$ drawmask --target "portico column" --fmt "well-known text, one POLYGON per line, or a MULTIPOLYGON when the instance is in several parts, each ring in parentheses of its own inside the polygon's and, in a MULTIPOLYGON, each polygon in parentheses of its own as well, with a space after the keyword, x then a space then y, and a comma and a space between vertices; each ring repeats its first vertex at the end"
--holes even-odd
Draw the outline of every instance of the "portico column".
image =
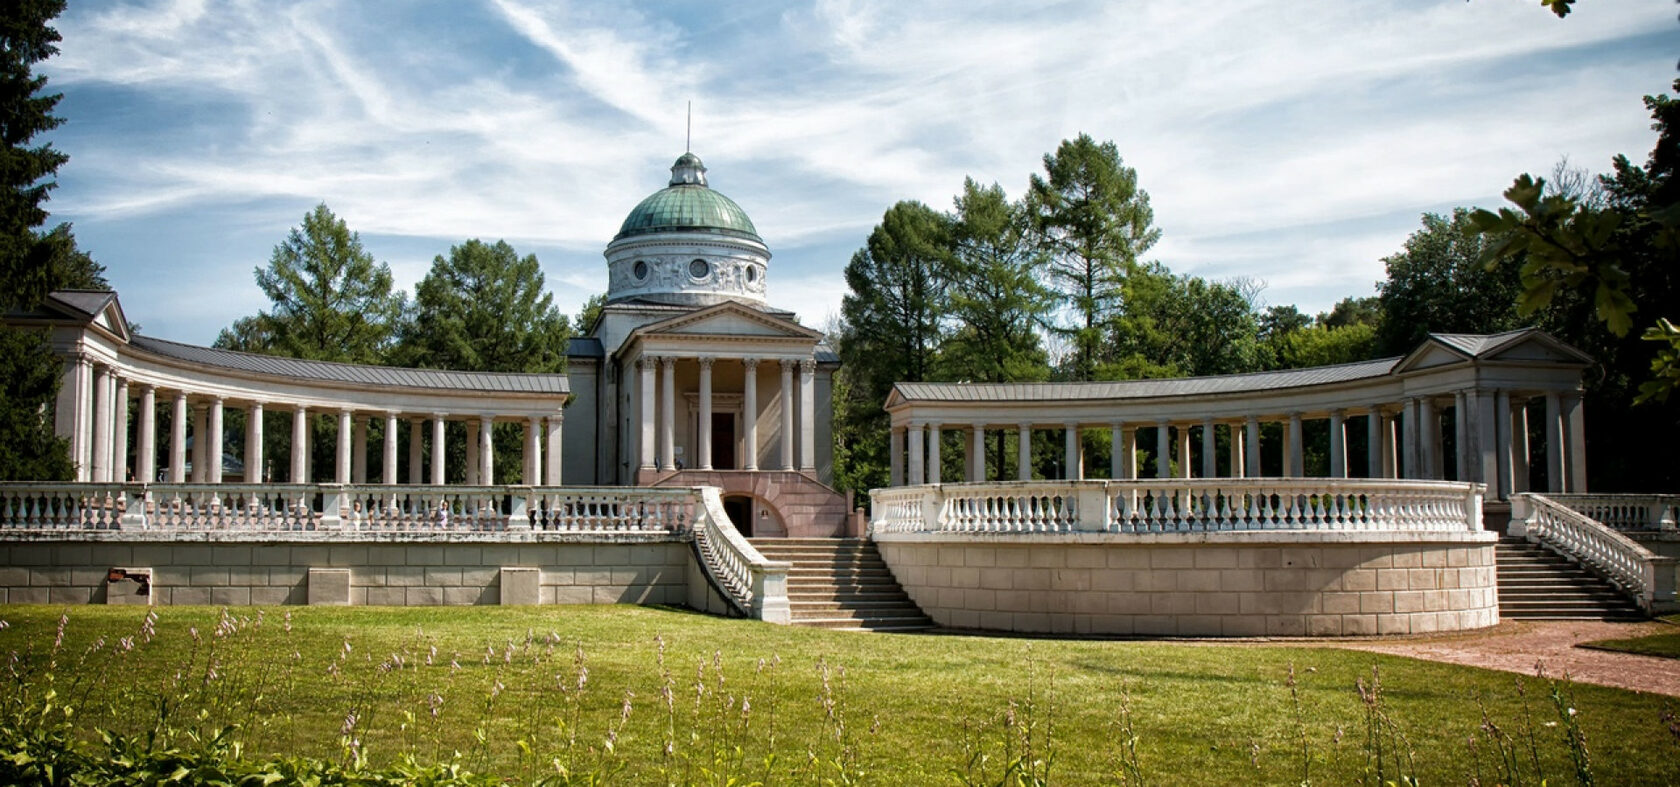
POLYGON ((1251 415, 1244 418, 1244 429, 1246 433, 1245 446, 1245 471, 1252 477, 1260 477, 1264 475, 1263 466, 1261 460, 1261 436, 1259 418, 1251 415))
POLYGON ((335 455, 335 483, 342 484, 347 484, 351 482, 352 425, 352 413, 346 409, 341 409, 338 414, 338 422, 335 455))
POLYGON ((1441 457, 1441 428, 1440 417, 1432 397, 1422 397, 1419 403, 1419 427, 1420 471, 1424 474, 1420 477, 1439 480, 1442 476, 1441 457))
POLYGON ((930 423, 927 428, 926 438, 928 442, 928 464, 926 475, 928 483, 942 483, 942 458, 941 454, 942 432, 942 423, 930 423))
POLYGON ((191 477, 193 483, 206 483, 208 478, 208 409, 205 403, 201 401, 192 407, 193 412, 192 433, 192 466, 191 477))
POLYGON ((547 420, 547 431, 544 455, 544 484, 548 486, 559 486, 563 484, 562 464, 563 450, 563 413, 557 411, 550 414, 547 420))
POLYGON ((640 429, 639 456, 639 469, 644 470, 652 470, 656 468, 655 437, 656 411, 655 405, 656 373, 657 357, 643 357, 638 362, 640 368, 638 397, 639 403, 638 423, 640 429))
POLYGON ((703 356, 698 359, 700 368, 699 387, 698 442, 694 464, 701 470, 713 470, 712 450, 713 436, 712 411, 712 390, 714 357, 703 356))
POLYGON ((264 404, 260 402, 251 402, 246 409, 245 482, 254 484, 265 483, 263 447, 264 434, 263 429, 264 404))
POLYGON ((1081 448, 1079 423, 1067 423, 1064 427, 1064 439, 1065 443, 1064 454, 1065 477, 1069 480, 1083 480, 1084 474, 1081 448))
POLYGON ((526 422, 522 476, 522 484, 529 486, 536 486, 540 484, 539 480, 542 460, 541 453, 540 435, 542 420, 540 416, 530 416, 526 422))
POLYGON ((1217 454, 1215 425, 1213 419, 1209 418, 1204 420, 1202 428, 1202 473, 1205 478, 1217 478, 1217 454))
POLYGON ((171 417, 171 438, 169 482, 175 484, 184 483, 187 479, 186 470, 187 408, 187 399, 185 391, 177 391, 173 399, 171 417))
POLYGON ((800 398, 801 408, 800 413, 801 423, 800 470, 805 471, 815 471, 815 416, 814 381, 815 363, 814 359, 802 359, 800 363, 800 398))
POLYGON ((97 365, 94 370, 92 427, 91 480, 96 483, 107 483, 111 481, 111 431, 112 421, 111 372, 109 366, 97 365))
POLYGON ((464 442, 465 453, 463 473, 464 483, 469 486, 476 486, 482 483, 480 476, 481 467, 480 452, 480 437, 481 425, 477 420, 467 419, 464 424, 466 431, 464 442))
POLYGON ((1383 433, 1382 429, 1383 417, 1380 407, 1373 406, 1369 410, 1367 416, 1367 478, 1383 478, 1383 433))
POLYGON ((217 396, 213 398, 208 408, 207 445, 205 480, 209 483, 221 484, 224 448, 223 422, 224 412, 224 397, 217 396))
POLYGON ((788 471, 795 470, 794 441, 794 395, 792 371, 796 360, 783 358, 780 362, 780 389, 782 410, 781 415, 781 445, 782 469, 788 471))
POLYGON ((381 483, 385 485, 395 485, 398 481, 397 459, 398 455, 397 435, 398 431, 398 415, 394 412, 388 412, 385 416, 382 451, 382 470, 381 483))
POLYGON ((1332 410, 1329 417, 1330 437, 1330 478, 1348 478, 1348 472, 1346 454, 1346 432, 1343 410, 1332 410))
POLYGON ((1477 391, 1467 397, 1467 404, 1471 417, 1466 424, 1473 450, 1469 466, 1472 474, 1467 478, 1461 471, 1459 480, 1481 482, 1488 486, 1487 494, 1493 499, 1506 499, 1509 495, 1509 482, 1504 471, 1508 471, 1508 433, 1500 427, 1500 423, 1509 424, 1505 392, 1477 391), (1500 461, 1502 444, 1506 461, 1500 461))
POLYGON ((1124 478, 1124 423, 1116 421, 1110 424, 1111 449, 1110 478, 1117 480, 1124 478))
POLYGON ((1018 480, 1025 481, 1032 481, 1031 451, 1032 427, 1031 423, 1020 423, 1018 428, 1017 473, 1018 480))
POLYGON ((369 426, 369 421, 367 417, 353 416, 353 440, 351 482, 357 484, 367 484, 367 449, 369 426))
POLYGON ((408 457, 409 485, 421 485, 423 481, 423 448, 424 418, 411 418, 410 423, 410 433, 408 457))
POLYGON ((1170 424, 1163 420, 1156 423, 1156 479, 1166 479, 1171 477, 1171 445, 1170 424))
POLYGON ((493 416, 485 415, 480 417, 479 442, 479 484, 486 486, 495 485, 494 462, 495 455, 493 441, 494 431, 493 416))
POLYGON ((1122 476, 1126 479, 1135 481, 1138 477, 1138 471, 1136 460, 1137 427, 1130 425, 1123 425, 1121 430, 1123 455, 1121 468, 1122 476))
POLYGON ((1290 477, 1304 477, 1302 423, 1302 415, 1298 412, 1289 413, 1288 427, 1288 451, 1287 455, 1289 466, 1286 474, 1290 477))
POLYGON ((156 481, 156 463, 155 388, 150 385, 141 385, 138 410, 136 465, 136 479, 144 484, 156 481))
POLYGON ((93 371, 91 362, 85 357, 79 356, 66 360, 60 388, 56 401, 54 425, 56 435, 65 439, 69 444, 70 458, 75 467, 75 480, 83 483, 92 479, 92 429, 93 371))
POLYGON ((1190 425, 1186 424, 1178 428, 1178 449, 1179 471, 1180 477, 1188 479, 1193 477, 1190 425))
POLYGON ((908 443, 908 457, 909 485, 920 485, 925 482, 924 465, 926 447, 924 443, 924 428, 922 424, 913 421, 909 426, 907 431, 908 443))
POLYGON ((1565 492, 1567 488, 1564 459, 1565 454, 1564 435, 1564 426, 1561 396, 1556 392, 1547 392, 1545 396, 1546 418, 1547 466, 1548 491, 1555 493, 1565 492))
POLYGON ((1235 423, 1227 424, 1229 439, 1230 478, 1247 478, 1248 472, 1245 461, 1245 448, 1244 429, 1235 423))
POLYGON ((897 426, 889 426, 889 485, 893 487, 904 486, 904 455, 905 451, 904 428, 897 426))
POLYGON ((743 446, 742 469, 755 472, 758 468, 758 441, 757 358, 746 358, 742 360, 743 370, 743 446))
POLYGON ((306 462, 308 423, 307 410, 304 405, 297 405, 294 409, 290 450, 290 474, 288 481, 294 484, 308 483, 310 479, 306 477, 306 462))
POLYGON ((1381 477, 1386 478, 1398 478, 1401 464, 1398 454, 1400 442, 1397 425, 1393 414, 1384 413, 1381 417, 1382 472, 1381 477))
POLYGON ((966 455, 968 466, 968 473, 967 480, 971 483, 980 483, 985 481, 985 429, 983 425, 971 425, 969 446, 966 455))
POLYGON ((432 419, 432 434, 431 481, 432 485, 441 486, 445 484, 446 426, 444 413, 434 413, 432 419))
POLYGON ((661 388, 660 441, 659 470, 664 471, 671 471, 675 469, 674 458, 675 402, 674 373, 675 357, 665 356, 660 359, 661 388))
POLYGON ((1529 492, 1531 463, 1530 454, 1529 425, 1527 416, 1528 410, 1526 401, 1513 400, 1511 404, 1510 422, 1510 453, 1509 457, 1512 473, 1512 492, 1529 492))
MULTIPOLYGON (((1454 481, 1479 481, 1485 478, 1492 481, 1492 476, 1477 477, 1474 473, 1476 469, 1472 467, 1472 458, 1480 448, 1474 444, 1476 436, 1471 430, 1468 416, 1478 409, 1477 395, 1459 391, 1454 394, 1455 463, 1457 468, 1454 481)), ((1497 495, 1497 485, 1490 485, 1492 494, 1497 495)))
POLYGON ((1418 424, 1419 416, 1419 403, 1416 398, 1406 400, 1401 423, 1403 452, 1404 450, 1402 470, 1404 478, 1413 479, 1422 478, 1424 467, 1420 461, 1419 436, 1421 431, 1418 424))
POLYGON ((112 480, 118 482, 127 482, 128 475, 129 380, 118 377, 115 383, 112 461, 112 480))
POLYGON ((1567 457, 1569 485, 1567 489, 1568 493, 1583 494, 1587 492, 1587 455, 1585 441, 1584 414, 1584 397, 1578 393, 1567 396, 1564 401, 1564 414, 1566 422, 1568 453, 1567 457))

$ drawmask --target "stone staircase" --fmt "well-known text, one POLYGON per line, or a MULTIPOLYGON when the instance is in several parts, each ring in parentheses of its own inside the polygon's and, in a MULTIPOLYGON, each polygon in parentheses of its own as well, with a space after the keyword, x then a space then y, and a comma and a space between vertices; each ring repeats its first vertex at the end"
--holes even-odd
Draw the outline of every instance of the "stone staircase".
POLYGON ((880 556, 873 542, 863 539, 808 538, 754 538, 749 541, 768 559, 793 563, 788 580, 788 595, 794 624, 813 627, 881 631, 917 631, 932 628, 933 623, 904 592, 880 556))
POLYGON ((1496 547, 1497 577, 1500 619, 1599 620, 1642 620, 1646 617, 1632 600, 1613 585, 1575 562, 1544 547, 1519 538, 1502 537, 1496 547))

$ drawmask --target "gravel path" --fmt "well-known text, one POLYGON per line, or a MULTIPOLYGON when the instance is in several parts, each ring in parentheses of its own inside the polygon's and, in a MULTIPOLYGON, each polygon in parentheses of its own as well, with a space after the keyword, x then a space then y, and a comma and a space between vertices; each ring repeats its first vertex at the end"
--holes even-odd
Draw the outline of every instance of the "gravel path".
POLYGON ((1676 626, 1662 622, 1614 623, 1591 621, 1507 621, 1493 628, 1476 632, 1375 641, 1349 640, 1326 642, 1327 646, 1377 652, 1533 675, 1539 663, 1552 677, 1566 672, 1575 681, 1680 697, 1680 662, 1670 659, 1576 647, 1579 643, 1676 632, 1676 626))

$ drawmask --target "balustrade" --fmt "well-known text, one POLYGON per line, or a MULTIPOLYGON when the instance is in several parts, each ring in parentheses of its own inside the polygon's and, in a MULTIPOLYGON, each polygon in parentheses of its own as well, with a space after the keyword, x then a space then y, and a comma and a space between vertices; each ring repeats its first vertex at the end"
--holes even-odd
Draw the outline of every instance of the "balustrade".
POLYGON ((1599 572, 1629 594, 1648 612, 1670 611, 1676 607, 1677 559, 1657 555, 1614 529, 1547 495, 1521 493, 1513 497, 1510 533, 1544 545, 1599 572))
POLYGON ((1629 532, 1674 531, 1680 508, 1680 495, 1556 494, 1547 494, 1546 498, 1616 530, 1629 532))
POLYGON ((64 484, 26 483, 0 485, 0 530, 112 530, 120 528, 127 508, 123 484, 64 484))

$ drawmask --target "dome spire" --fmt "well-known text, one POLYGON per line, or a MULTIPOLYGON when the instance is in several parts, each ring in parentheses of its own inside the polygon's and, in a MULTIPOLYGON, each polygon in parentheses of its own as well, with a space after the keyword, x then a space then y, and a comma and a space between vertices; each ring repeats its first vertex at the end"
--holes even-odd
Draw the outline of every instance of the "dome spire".
POLYGON ((699 157, 690 152, 685 152, 675 163, 671 168, 672 176, 669 182, 669 186, 688 185, 708 186, 705 174, 706 168, 699 157))

